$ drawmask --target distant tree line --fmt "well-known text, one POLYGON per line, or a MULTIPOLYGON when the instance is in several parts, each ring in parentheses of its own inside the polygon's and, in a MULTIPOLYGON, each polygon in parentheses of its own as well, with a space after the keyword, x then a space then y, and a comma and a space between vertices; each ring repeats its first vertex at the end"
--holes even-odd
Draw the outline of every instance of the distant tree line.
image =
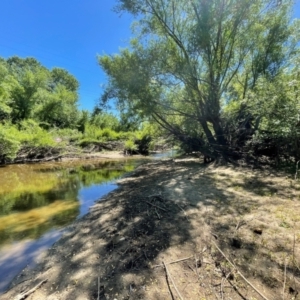
POLYGON ((54 68, 50 70, 43 66, 34 58, 22 58, 15 56, 7 59, 0 58, 0 162, 25 161, 32 161, 42 159, 46 157, 58 157, 71 149, 74 153, 79 152, 74 148, 88 148, 92 150, 100 150, 103 145, 109 141, 121 141, 132 151, 138 149, 138 141, 149 135, 149 125, 142 123, 141 119, 128 116, 124 113, 117 117, 97 107, 91 112, 78 109, 78 95, 79 83, 76 78, 63 68, 54 68))

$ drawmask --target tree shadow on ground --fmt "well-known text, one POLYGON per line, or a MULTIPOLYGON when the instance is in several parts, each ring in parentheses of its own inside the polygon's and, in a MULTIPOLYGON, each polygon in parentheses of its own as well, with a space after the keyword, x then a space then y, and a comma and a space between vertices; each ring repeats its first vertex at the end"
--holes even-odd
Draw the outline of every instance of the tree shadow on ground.
MULTIPOLYGON (((201 263, 197 266, 183 262, 172 271, 185 273, 189 270, 195 278, 195 285, 198 292, 217 280, 219 288, 213 288, 216 293, 220 293, 220 278, 230 277, 234 295, 231 299, 242 299, 250 295, 249 288, 246 284, 242 284, 234 270, 230 269, 225 259, 212 244, 213 239, 243 273, 255 283, 262 284, 266 293, 273 299, 277 289, 282 291, 281 280, 285 264, 281 257, 291 257, 293 240, 292 229, 280 227, 277 223, 276 209, 285 203, 282 195, 275 198, 257 193, 255 189, 251 189, 253 182, 261 189, 273 187, 273 183, 267 183, 262 175, 259 179, 256 174, 246 169, 235 171, 230 168, 212 168, 196 162, 180 162, 169 161, 148 164, 138 168, 133 175, 121 181, 119 189, 111 193, 91 209, 91 213, 79 220, 69 232, 48 251, 34 271, 27 270, 16 280, 14 293, 19 292, 26 287, 25 280, 34 277, 31 287, 43 279, 48 279, 42 294, 49 299, 165 299, 171 296, 159 289, 162 281, 166 282, 164 270, 156 265, 196 254, 201 263)), ((287 281, 286 286, 295 296, 299 288, 295 281, 289 280, 290 276, 299 280, 300 275, 295 266, 295 261, 300 262, 294 251, 293 262, 286 263, 287 281)), ((183 283, 178 283, 179 289, 184 290, 185 299, 195 299, 186 287, 183 283)), ((274 193, 282 191, 279 185, 274 193)))

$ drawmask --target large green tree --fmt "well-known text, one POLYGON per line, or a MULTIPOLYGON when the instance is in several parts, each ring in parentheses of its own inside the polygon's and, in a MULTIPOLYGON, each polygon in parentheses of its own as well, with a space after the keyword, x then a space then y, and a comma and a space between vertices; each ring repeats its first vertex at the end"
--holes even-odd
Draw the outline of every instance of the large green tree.
POLYGON ((119 0, 118 10, 128 12, 136 16, 135 33, 136 37, 132 40, 130 49, 122 50, 120 54, 112 56, 104 55, 99 58, 99 63, 108 76, 109 82, 102 98, 103 103, 113 98, 118 99, 120 107, 147 115, 151 115, 157 122, 184 143, 194 144, 197 149, 212 157, 239 155, 232 146, 224 111, 230 102, 246 98, 247 94, 255 89, 260 79, 270 82, 274 81, 284 68, 288 67, 291 58, 296 52, 298 22, 291 22, 291 8, 294 1, 288 0, 278 1, 270 0, 119 0), (232 93, 232 90, 240 82, 239 93, 232 93))

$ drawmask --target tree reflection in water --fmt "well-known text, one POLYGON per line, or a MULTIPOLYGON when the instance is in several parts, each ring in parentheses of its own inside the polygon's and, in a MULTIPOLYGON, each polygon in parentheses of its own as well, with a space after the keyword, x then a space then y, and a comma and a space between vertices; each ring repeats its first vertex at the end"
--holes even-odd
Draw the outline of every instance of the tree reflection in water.
POLYGON ((31 262, 41 250, 47 248, 59 238, 61 230, 71 223, 78 217, 86 213, 95 200, 117 187, 112 181, 131 171, 142 161, 132 160, 120 160, 118 161, 99 161, 59 163, 54 163, 27 165, 13 165, 0 168, 0 287, 0 293, 6 287, 8 282, 27 264, 31 262))

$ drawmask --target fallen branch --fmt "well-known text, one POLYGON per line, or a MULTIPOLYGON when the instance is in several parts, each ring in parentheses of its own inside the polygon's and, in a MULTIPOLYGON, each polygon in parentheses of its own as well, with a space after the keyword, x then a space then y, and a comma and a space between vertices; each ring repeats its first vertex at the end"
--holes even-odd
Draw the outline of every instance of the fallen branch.
MULTIPOLYGON (((185 258, 174 261, 167 263, 165 264, 168 265, 176 263, 190 259, 194 257, 195 256, 191 256, 186 258, 185 258)), ((164 264, 158 264, 160 265, 156 265, 151 268, 161 267, 164 267, 164 264)))
POLYGON ((183 299, 174 282, 173 279, 170 274, 165 263, 163 262, 164 267, 166 271, 168 278, 170 278, 170 280, 171 280, 174 287, 180 299, 183 300, 183 299))
POLYGON ((28 159, 26 158, 22 159, 20 158, 15 160, 14 163, 28 163, 26 162, 35 163, 43 162, 56 161, 61 159, 65 156, 63 155, 58 155, 56 156, 46 157, 38 159, 32 159, 28 158, 28 159))
POLYGON ((38 284, 34 287, 28 291, 20 294, 15 297, 14 300, 21 300, 26 298, 31 294, 35 292, 41 285, 47 281, 47 279, 46 279, 44 280, 43 280, 38 284))
POLYGON ((261 292, 250 283, 245 277, 236 267, 227 257, 217 245, 213 240, 212 242, 217 249, 227 261, 237 272, 244 280, 247 284, 251 286, 263 299, 268 300, 269 300, 268 298, 264 296, 261 292))
POLYGON ((147 201, 145 202, 153 206, 154 207, 155 207, 167 212, 167 210, 159 206, 153 204, 147 201))

